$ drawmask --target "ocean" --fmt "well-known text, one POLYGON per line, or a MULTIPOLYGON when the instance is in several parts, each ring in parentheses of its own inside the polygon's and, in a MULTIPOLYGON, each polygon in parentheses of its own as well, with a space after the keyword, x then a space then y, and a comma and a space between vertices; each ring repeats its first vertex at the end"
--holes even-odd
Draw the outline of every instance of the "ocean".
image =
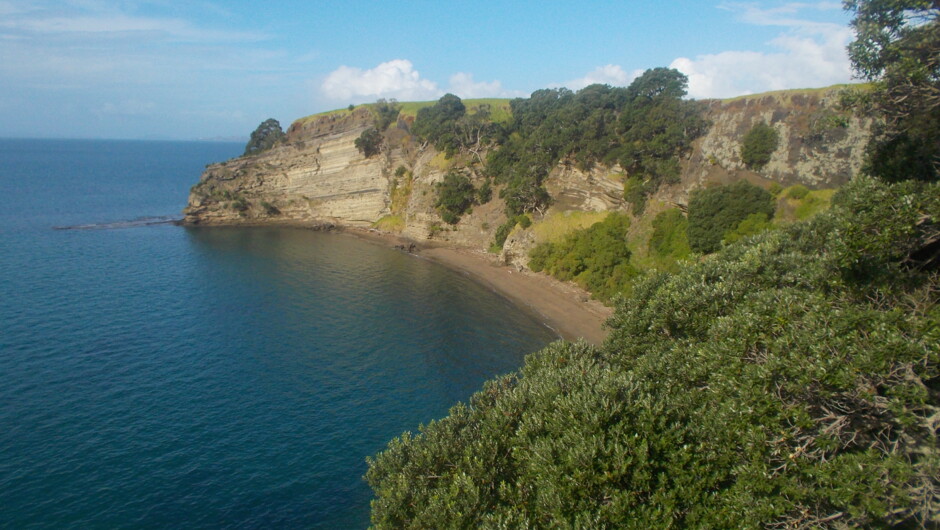
POLYGON ((520 368, 524 356, 556 339, 552 331, 498 295, 441 266, 383 246, 340 235, 295 228, 186 228, 173 225, 205 165, 240 155, 243 145, 227 143, 0 139, 0 527, 86 528, 91 527, 266 527, 359 528, 367 526, 370 490, 363 479, 367 456, 376 454, 395 436, 440 417, 493 376, 520 368))

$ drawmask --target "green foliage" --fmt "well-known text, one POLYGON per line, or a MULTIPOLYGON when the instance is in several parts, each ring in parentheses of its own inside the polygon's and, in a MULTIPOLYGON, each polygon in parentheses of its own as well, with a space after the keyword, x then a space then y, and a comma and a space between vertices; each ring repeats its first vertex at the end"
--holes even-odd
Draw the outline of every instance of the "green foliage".
POLYGON ((940 18, 940 8, 935 0, 845 0, 845 7, 855 15, 851 23, 857 37, 849 46, 849 55, 857 74, 874 82, 874 90, 868 99, 874 108, 885 120, 877 129, 870 144, 867 172, 890 181, 910 179, 934 181, 940 178, 940 18))
POLYGON ((645 210, 647 199, 648 190, 646 184, 638 177, 632 176, 624 181, 624 200, 631 205, 633 214, 637 216, 642 215, 645 210))
POLYGON ((410 199, 413 189, 413 173, 403 166, 399 166, 395 172, 390 191, 390 209, 392 214, 399 217, 403 215, 410 199))
POLYGON ((444 221, 450 224, 456 224, 460 218, 475 202, 477 196, 477 192, 468 176, 455 172, 449 172, 445 176, 443 181, 436 185, 438 197, 435 205, 444 221))
POLYGON ((940 459, 935 421, 940 357, 940 315, 936 303, 938 262, 916 261, 940 234, 940 185, 885 185, 861 178, 847 187, 831 212, 725 247, 720 253, 675 273, 645 276, 618 305, 605 346, 557 343, 528 357, 521 371, 489 381, 466 405, 453 406, 448 416, 396 439, 370 463, 366 478, 373 489, 372 522, 377 528, 537 528, 560 527, 593 528, 779 528, 932 527, 940 518, 935 492, 940 485, 940 459))
POLYGON ((261 205, 264 210, 265 214, 269 216, 277 216, 281 215, 281 210, 273 204, 266 201, 261 201, 261 205))
POLYGON ((393 123, 397 120, 401 107, 395 99, 388 100, 381 98, 371 105, 371 109, 375 117, 375 128, 380 132, 385 131, 393 123))
POLYGON ((766 191, 743 180, 727 186, 718 186, 693 192, 690 199, 688 209, 688 240, 691 249, 697 252, 708 253, 718 250, 725 233, 734 229, 751 214, 764 213, 768 219, 773 217, 775 208, 772 196, 766 191))
POLYGON ((817 194, 809 194, 802 198, 794 211, 794 217, 799 220, 804 220, 822 211, 829 206, 829 201, 817 194))
POLYGON ((563 281, 574 281, 592 292, 594 296, 604 300, 609 300, 616 294, 626 289, 628 282, 638 273, 630 264, 631 254, 627 246, 626 233, 630 223, 629 217, 612 212, 602 221, 588 228, 572 232, 558 243, 544 242, 531 249, 530 255, 529 268, 536 272, 544 271, 563 281))
POLYGON ((651 254, 660 261, 669 260, 676 261, 686 259, 692 254, 687 235, 688 221, 679 209, 673 208, 659 213, 652 221, 653 230, 648 243, 648 247, 651 254))
POLYGON ((380 152, 383 139, 382 133, 374 127, 370 127, 361 133, 361 134, 354 142, 355 147, 367 158, 370 158, 380 152))
POLYGON ((687 79, 677 71, 659 68, 648 71, 627 88, 591 85, 575 93, 565 88, 537 90, 527 99, 516 99, 511 102, 513 118, 500 149, 489 154, 486 171, 506 186, 503 191, 509 215, 545 209, 550 199, 543 186, 544 179, 559 162, 573 163, 582 169, 590 169, 596 162, 619 163, 631 174, 647 184, 642 195, 655 190, 660 183, 674 180, 679 174, 678 156, 687 151, 692 140, 704 132, 707 125, 701 117, 700 106, 683 98, 687 79))
POLYGON ((809 189, 799 183, 789 188, 786 195, 789 198, 797 200, 801 200, 805 198, 809 193, 809 189))
POLYGON ((780 183, 776 182, 772 182, 769 187, 768 191, 773 198, 777 198, 784 189, 780 183))
POLYGON ((490 252, 498 252, 503 248, 505 241, 516 225, 520 225, 524 229, 530 227, 532 224, 531 220, 526 214, 520 214, 509 218, 505 223, 504 223, 498 227, 494 235, 494 241, 490 248, 490 252))
POLYGON ((447 152, 451 157, 459 147, 459 141, 456 129, 456 122, 466 114, 466 108, 459 97, 448 93, 441 97, 433 106, 420 109, 411 130, 416 136, 432 143, 438 150, 447 152))
POLYGON ((481 186, 478 191, 478 202, 481 204, 486 204, 492 200, 492 194, 493 194, 491 181, 490 179, 486 179, 481 186))
POLYGON ((750 214, 733 229, 725 233, 721 243, 728 244, 734 243, 740 240, 774 228, 773 223, 769 220, 768 215, 764 212, 750 214))
POLYGON ((495 253, 500 251, 503 247, 507 238, 517 223, 516 218, 512 217, 498 227, 494 235, 494 241, 490 248, 490 251, 495 253))
POLYGON ((765 166, 769 161, 779 142, 779 136, 776 130, 762 121, 753 126, 743 138, 741 144, 741 157, 746 166, 751 169, 759 170, 765 166))
POLYGON ((676 70, 663 68, 655 68, 646 72, 631 84, 628 90, 631 96, 631 105, 626 107, 619 120, 622 146, 617 152, 619 162, 628 173, 643 178, 648 192, 654 192, 661 183, 677 183, 679 172, 679 157, 691 148, 691 142, 707 130, 708 124, 701 116, 701 109, 696 103, 681 99, 686 95, 687 77, 676 70))
POLYGON ((278 121, 271 117, 263 122, 253 131, 245 149, 243 156, 250 156, 255 155, 270 149, 277 143, 283 139, 285 135, 278 121))

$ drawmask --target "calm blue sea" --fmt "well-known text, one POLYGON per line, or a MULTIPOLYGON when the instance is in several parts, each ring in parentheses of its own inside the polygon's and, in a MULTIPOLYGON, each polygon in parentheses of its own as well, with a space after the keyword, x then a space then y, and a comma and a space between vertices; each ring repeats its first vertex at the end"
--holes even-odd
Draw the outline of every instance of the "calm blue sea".
POLYGON ((0 140, 0 527, 302 527, 353 528, 367 526, 370 490, 363 480, 366 456, 379 452, 390 438, 441 416, 492 376, 520 367, 524 355, 555 339, 550 331, 500 297, 443 268, 391 249, 342 236, 299 229, 253 228, 188 228, 150 223, 178 215, 205 164, 239 155, 243 145, 222 143, 22 140, 0 140))

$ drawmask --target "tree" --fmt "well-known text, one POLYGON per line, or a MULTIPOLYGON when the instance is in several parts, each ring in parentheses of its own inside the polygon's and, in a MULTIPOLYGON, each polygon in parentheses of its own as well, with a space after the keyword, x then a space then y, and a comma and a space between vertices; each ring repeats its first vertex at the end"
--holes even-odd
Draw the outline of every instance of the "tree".
POLYGON ((375 104, 372 105, 372 109, 375 115, 375 127, 380 132, 385 131, 391 124, 397 120, 401 107, 395 98, 387 100, 382 98, 377 100, 375 104))
POLYGON ((855 14, 851 24, 858 36, 849 46, 849 55, 858 76, 876 83, 870 98, 873 108, 883 116, 884 122, 873 138, 869 148, 868 172, 890 181, 910 179, 928 181, 937 180, 940 173, 940 19, 940 0, 845 0, 844 7, 855 14))
POLYGON ((379 153, 381 148, 381 144, 383 139, 382 135, 375 127, 370 127, 364 131, 354 142, 355 147, 367 158, 379 153))
POLYGON ((453 171, 446 174, 443 181, 437 184, 438 199, 435 204, 439 211, 443 220, 450 224, 456 224, 460 218, 474 203, 477 197, 477 191, 467 176, 453 171))
POLYGON ((777 148, 779 141, 779 136, 776 130, 762 121, 753 126, 743 138, 741 144, 741 156, 742 160, 748 168, 755 170, 760 170, 769 162, 773 153, 777 148))
POLYGON ((250 139, 246 146, 243 156, 250 156, 255 155, 270 149, 279 141, 283 139, 285 135, 278 121, 271 117, 260 124, 251 135, 250 139))
POLYGON ((751 214, 762 213, 769 219, 773 217, 775 207, 770 193, 745 181, 740 181, 727 186, 718 186, 693 192, 688 205, 688 242, 691 249, 697 252, 710 253, 718 250, 726 233, 733 230, 751 214))
POLYGON ((447 152, 448 156, 452 156, 460 146, 460 141, 458 137, 457 121, 466 114, 466 107, 458 96, 448 93, 443 96, 432 106, 423 108, 418 111, 412 130, 413 134, 433 144, 438 150, 447 152))

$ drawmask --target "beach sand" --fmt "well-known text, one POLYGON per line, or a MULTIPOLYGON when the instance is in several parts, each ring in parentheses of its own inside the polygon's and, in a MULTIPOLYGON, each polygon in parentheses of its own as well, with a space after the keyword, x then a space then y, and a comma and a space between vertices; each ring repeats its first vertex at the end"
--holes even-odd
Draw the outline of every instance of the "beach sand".
POLYGON ((464 274, 533 313, 563 338, 572 341, 582 338, 590 344, 601 345, 608 332, 603 324, 613 313, 612 309, 591 298, 589 293, 570 283, 561 282, 544 274, 522 271, 498 263, 497 257, 492 254, 427 242, 417 242, 374 230, 344 228, 341 232, 364 239, 391 246, 403 246, 406 250, 414 243, 413 255, 417 258, 430 260, 464 274))

